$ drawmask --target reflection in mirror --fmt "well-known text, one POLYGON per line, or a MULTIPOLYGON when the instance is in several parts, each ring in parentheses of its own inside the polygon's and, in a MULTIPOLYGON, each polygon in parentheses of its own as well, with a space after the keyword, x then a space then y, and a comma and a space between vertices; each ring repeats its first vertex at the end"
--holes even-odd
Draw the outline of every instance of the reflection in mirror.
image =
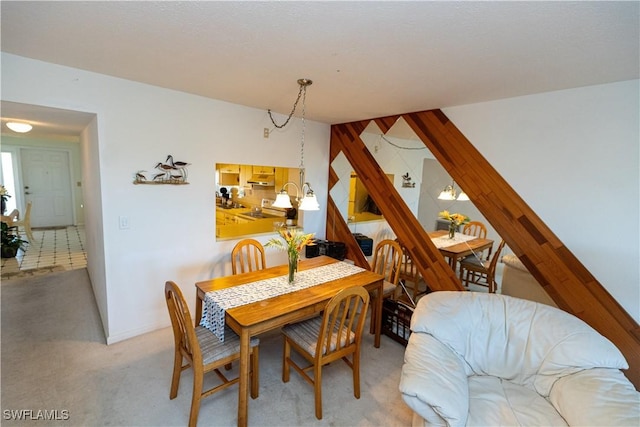
POLYGON ((264 165, 251 165, 220 163, 216 165, 216 241, 268 233, 272 233, 278 228, 284 225, 295 227, 302 224, 301 218, 299 218, 294 194, 291 201, 293 205, 293 209, 283 209, 271 207, 276 197, 276 189, 281 189, 285 182, 292 181, 297 182, 300 175, 299 169, 264 165))
MULTIPOLYGON (((395 187, 409 208, 427 232, 438 229, 438 213, 444 210, 463 213, 471 219, 485 223, 489 232, 488 238, 498 241, 499 237, 471 201, 439 200, 438 196, 447 185, 451 185, 452 179, 401 116, 385 135, 372 120, 360 136, 371 154, 392 181, 395 187)), ((344 154, 340 152, 331 164, 332 168, 339 178, 338 182, 330 191, 330 195, 352 232, 362 233, 374 239, 374 244, 385 238, 396 238, 386 222, 380 219, 376 222, 364 222, 350 212, 350 205, 355 199, 349 195, 352 182, 352 168, 344 154)))
MULTIPOLYGON (((365 186, 355 172, 352 171, 350 177, 349 199, 348 206, 348 222, 362 222, 380 220, 384 220, 379 209, 373 200, 365 186)), ((386 175, 392 183, 394 181, 394 177, 391 173, 386 175)))

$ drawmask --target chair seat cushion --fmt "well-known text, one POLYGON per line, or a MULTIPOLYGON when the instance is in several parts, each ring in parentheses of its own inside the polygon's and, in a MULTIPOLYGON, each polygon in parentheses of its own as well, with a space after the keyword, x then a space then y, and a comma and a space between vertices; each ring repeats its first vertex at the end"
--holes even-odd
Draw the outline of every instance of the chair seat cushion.
POLYGON ((488 269, 490 264, 490 261, 484 260, 480 260, 475 256, 471 255, 467 257, 466 257, 460 262, 461 266, 465 267, 466 268, 474 268, 479 269, 481 268, 488 269))
MULTIPOLYGON (((198 325, 195 329, 197 338, 201 349, 204 365, 210 364, 240 352, 240 341, 239 337, 234 331, 225 326, 225 339, 222 343, 215 334, 209 330, 198 325)), ((250 347, 255 347, 259 345, 259 338, 251 338, 250 343, 250 347)))
MULTIPOLYGON (((322 323, 322 316, 318 316, 311 319, 301 322, 288 325, 282 328, 282 333, 305 350, 308 353, 315 357, 319 334, 322 323)), ((353 343, 355 339, 355 333, 350 333, 349 342, 347 343, 346 331, 343 330, 341 346, 344 347, 345 345, 353 343)), ((335 333, 330 345, 330 350, 334 350, 336 348, 337 340, 335 333)))
POLYGON ((533 390, 500 378, 491 376, 479 376, 475 375, 468 378, 469 390, 469 415, 466 426, 564 426, 568 425, 561 415, 555 409, 552 404, 533 390))

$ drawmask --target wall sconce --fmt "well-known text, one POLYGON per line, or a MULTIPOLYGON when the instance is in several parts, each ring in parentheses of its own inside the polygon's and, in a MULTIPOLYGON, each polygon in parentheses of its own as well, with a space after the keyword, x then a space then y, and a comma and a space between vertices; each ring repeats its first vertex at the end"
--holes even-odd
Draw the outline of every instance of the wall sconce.
POLYGON ((315 210, 319 210, 319 204, 315 195, 308 182, 305 182, 301 189, 304 196, 300 202, 300 188, 293 182, 286 182, 277 194, 275 202, 271 205, 272 207, 289 209, 293 207, 291 203, 289 195, 285 189, 286 185, 293 185, 296 189, 296 200, 298 203, 298 209, 304 211, 315 210), (305 186, 307 190, 305 194, 305 186))
POLYGON ((470 201, 469 197, 462 190, 458 196, 455 187, 455 182, 452 181, 452 185, 447 185, 438 196, 438 200, 447 200, 451 201, 455 200, 460 201, 470 201))

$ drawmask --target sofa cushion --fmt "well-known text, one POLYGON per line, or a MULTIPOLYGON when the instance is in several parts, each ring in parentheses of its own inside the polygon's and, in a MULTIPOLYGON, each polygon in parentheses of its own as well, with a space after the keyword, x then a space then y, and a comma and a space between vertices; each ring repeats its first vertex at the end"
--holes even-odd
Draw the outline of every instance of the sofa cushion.
POLYGON ((640 395, 620 370, 596 368, 566 376, 556 382, 551 391, 549 399, 570 425, 589 426, 640 426, 640 395))
POLYGON ((530 389, 496 377, 486 376, 470 376, 469 381, 469 391, 470 399, 467 426, 567 426, 567 422, 563 418, 556 410, 553 405, 534 391, 530 389))
POLYGON ((619 350, 608 340, 578 318, 556 308, 534 302, 502 295, 473 292, 439 291, 428 295, 419 301, 411 321, 411 331, 430 334, 450 348, 465 361, 467 375, 485 375, 498 377, 533 389, 544 397, 548 396, 553 383, 560 377, 595 367, 626 369, 628 365, 619 350))
POLYGON ((528 270, 516 255, 512 254, 508 254, 503 256, 501 260, 505 265, 528 273, 528 270))

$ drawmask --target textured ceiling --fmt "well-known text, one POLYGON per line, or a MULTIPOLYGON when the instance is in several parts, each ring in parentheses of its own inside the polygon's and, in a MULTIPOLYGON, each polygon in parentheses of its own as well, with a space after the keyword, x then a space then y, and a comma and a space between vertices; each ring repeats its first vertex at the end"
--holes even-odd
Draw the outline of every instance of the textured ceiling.
POLYGON ((401 113, 466 104, 556 90, 640 78, 639 2, 338 2, 195 2, 57 2, 1 1, 1 48, 5 52, 128 79, 288 115, 298 90, 297 78, 310 78, 315 82, 308 88, 306 114, 309 119, 332 124, 401 113))

